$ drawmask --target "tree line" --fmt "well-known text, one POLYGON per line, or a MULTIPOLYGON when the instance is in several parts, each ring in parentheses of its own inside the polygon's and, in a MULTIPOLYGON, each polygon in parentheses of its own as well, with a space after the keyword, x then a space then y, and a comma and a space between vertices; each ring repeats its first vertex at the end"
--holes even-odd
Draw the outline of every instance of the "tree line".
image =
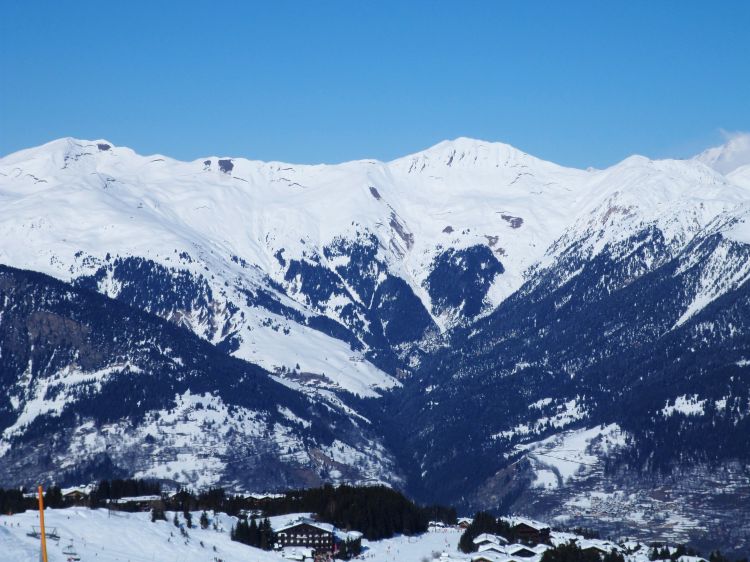
MULTIPOLYGON (((21 513, 27 510, 38 510, 38 499, 35 493, 33 495, 24 488, 14 489, 4 489, 0 488, 0 513, 7 514, 21 513)), ((58 508, 66 507, 73 504, 64 499, 60 486, 50 486, 44 493, 43 497, 45 507, 58 508)))
MULTIPOLYGON (((306 512, 313 513, 318 520, 332 524, 341 529, 361 531, 366 539, 375 540, 392 537, 396 534, 410 535, 426 532, 430 520, 452 524, 456 523, 456 510, 452 507, 418 505, 400 492, 382 485, 362 487, 343 485, 289 491, 277 497, 258 498, 227 493, 223 488, 212 488, 196 493, 187 489, 181 489, 170 495, 164 494, 159 481, 141 479, 101 480, 84 501, 92 508, 107 506, 110 500, 141 496, 161 496, 161 503, 154 516, 161 520, 165 511, 188 513, 198 511, 216 511, 238 516, 248 513, 262 513, 267 516, 306 512)), ((16 512, 35 507, 36 499, 23 497, 23 492, 8 490, 0 499, 3 512, 16 512)), ((45 498, 49 507, 65 507, 73 502, 64 501, 59 487, 53 486, 48 489, 45 498)), ((139 508, 120 503, 116 508, 125 511, 139 508)))
POLYGON ((360 531, 368 540, 377 540, 391 537, 396 534, 410 535, 426 532, 430 520, 438 520, 453 525, 456 520, 456 512, 454 508, 435 506, 425 507, 418 505, 399 492, 385 486, 360 487, 345 485, 337 486, 326 485, 322 487, 288 492, 281 497, 269 500, 264 507, 264 512, 270 515, 277 515, 300 512, 313 512, 319 520, 330 523, 342 529, 360 531))
POLYGON ((247 519, 240 519, 237 524, 231 531, 231 539, 235 541, 265 550, 271 550, 275 541, 274 534, 269 519, 265 518, 258 523, 255 518, 251 518, 249 524, 247 519))

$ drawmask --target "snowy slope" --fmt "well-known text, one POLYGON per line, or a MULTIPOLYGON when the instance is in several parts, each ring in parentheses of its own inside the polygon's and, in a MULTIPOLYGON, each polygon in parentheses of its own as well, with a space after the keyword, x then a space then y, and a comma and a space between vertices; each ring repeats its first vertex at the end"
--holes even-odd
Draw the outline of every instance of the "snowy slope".
MULTIPOLYGON (((48 540, 49 562, 64 562, 68 558, 63 552, 71 544, 83 561, 96 560, 102 562, 151 562, 155 561, 206 562, 217 560, 225 562, 281 562, 286 559, 279 552, 268 552, 231 541, 228 533, 237 520, 224 514, 210 515, 211 525, 205 531, 198 527, 188 530, 189 537, 184 539, 172 522, 173 512, 167 512, 167 521, 150 522, 150 513, 109 512, 103 509, 70 508, 56 510, 50 509, 44 510, 47 530, 55 529, 60 537, 59 541, 48 540), (215 517, 218 529, 212 529, 215 517)), ((431 557, 433 552, 450 552, 458 560, 469 560, 468 556, 458 554, 457 547, 460 529, 435 529, 418 537, 397 537, 380 541, 363 541, 367 559, 376 562, 418 561, 425 557, 431 557)), ((25 535, 38 525, 38 514, 35 510, 11 516, 0 514, 0 543, 3 549, 3 560, 7 562, 25 562, 38 559, 39 554, 39 540, 25 535)), ((197 522, 202 512, 194 512, 193 520, 197 522)))
MULTIPOLYGON (((167 521, 150 522, 150 513, 128 513, 75 507, 66 509, 45 509, 47 531, 56 530, 61 540, 47 540, 49 562, 64 562, 68 557, 62 553, 71 547, 83 561, 94 560, 105 562, 151 562, 155 560, 190 562, 238 562, 242 561, 263 562, 281 562, 286 559, 281 552, 260 550, 230 540, 229 531, 237 519, 222 513, 208 513, 210 526, 204 530, 197 527, 187 529, 188 537, 184 538, 172 522, 173 512, 167 512, 167 521)), ((429 528, 428 532, 415 536, 399 536, 377 541, 362 540, 363 552, 360 558, 372 562, 416 562, 433 559, 445 562, 469 562, 477 553, 464 554, 457 549, 463 529, 457 527, 441 526, 429 528)), ((29 511, 21 514, 0 515, 0 540, 3 546, 3 560, 10 562, 24 562, 38 559, 40 540, 26 535, 34 527, 38 527, 38 511, 29 511)), ((645 541, 630 540, 617 543, 609 540, 587 539, 577 533, 554 530, 549 541, 556 546, 575 541, 583 548, 594 546, 623 553, 626 562, 647 562, 650 549, 645 541)), ((509 523, 530 522, 537 525, 546 524, 523 517, 505 517, 509 523)), ((527 559, 531 562, 538 562, 545 549, 543 545, 534 549, 538 554, 527 559)), ((296 514, 271 518, 272 525, 277 526, 274 522, 295 518, 296 514)), ((199 520, 201 512, 192 512, 193 521, 199 520)), ((181 524, 183 514, 178 514, 181 524)), ((498 561, 508 557, 498 556, 498 561)))

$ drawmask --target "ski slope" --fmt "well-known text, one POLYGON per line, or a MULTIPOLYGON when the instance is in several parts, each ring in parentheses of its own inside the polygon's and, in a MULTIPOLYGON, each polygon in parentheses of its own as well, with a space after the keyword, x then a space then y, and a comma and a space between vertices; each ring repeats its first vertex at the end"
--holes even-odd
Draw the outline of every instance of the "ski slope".
MULTIPOLYGON (((83 562, 217 562, 280 562, 285 560, 280 553, 264 551, 231 541, 229 531, 237 519, 220 513, 217 518, 219 530, 194 528, 188 530, 189 538, 185 540, 172 522, 173 512, 167 512, 167 521, 150 522, 150 513, 109 512, 105 509, 69 508, 57 510, 45 509, 45 519, 48 532, 55 528, 60 537, 59 541, 48 539, 49 562, 67 562, 67 556, 63 552, 71 543, 83 562)), ((372 562, 418 562, 424 557, 432 558, 432 553, 447 551, 457 556, 457 546, 461 531, 454 529, 434 529, 418 537, 400 537, 374 542, 362 541, 365 548, 362 558, 372 562)), ((39 556, 40 540, 26 535, 34 526, 38 528, 38 511, 29 511, 21 514, 0 516, 0 546, 2 562, 35 562, 39 556)), ((197 522, 201 512, 194 512, 192 521, 197 522)))
MULTIPOLYGON (((286 560, 283 552, 262 550, 231 541, 228 533, 236 519, 223 514, 216 516, 217 530, 213 528, 214 518, 210 516, 211 524, 207 530, 196 528, 188 530, 189 538, 184 538, 172 522, 173 511, 167 513, 168 521, 150 522, 150 513, 135 513, 109 512, 105 509, 70 508, 59 510, 46 509, 45 514, 47 532, 55 530, 61 539, 48 541, 49 562, 67 562, 68 555, 63 553, 72 546, 82 562, 279 562, 286 560)), ((369 562, 422 562, 426 560, 439 560, 443 562, 469 562, 476 553, 464 554, 457 549, 463 528, 439 526, 429 528, 428 532, 418 536, 398 536, 378 541, 362 540, 363 552, 354 560, 365 560, 369 562)), ((40 541, 25 534, 38 526, 38 512, 31 511, 21 514, 0 516, 0 544, 3 562, 28 562, 38 560, 40 541)), ((647 562, 649 549, 645 544, 634 541, 617 544, 606 540, 586 539, 571 532, 553 531, 550 538, 553 545, 565 544, 572 540, 578 542, 582 547, 597 546, 606 550, 615 549, 625 553, 626 562, 647 562)), ((303 514, 292 514, 270 518, 273 526, 279 527, 303 514)), ((522 517, 507 518, 511 524, 530 521, 522 517)), ((193 521, 198 521, 201 512, 193 512, 193 521)), ((541 557, 540 553, 527 560, 537 562, 541 557)))

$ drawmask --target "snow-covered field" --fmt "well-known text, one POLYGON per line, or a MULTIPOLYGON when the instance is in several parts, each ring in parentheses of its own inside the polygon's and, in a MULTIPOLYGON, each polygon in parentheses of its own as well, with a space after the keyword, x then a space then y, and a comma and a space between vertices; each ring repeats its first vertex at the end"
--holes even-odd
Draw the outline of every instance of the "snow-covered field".
MULTIPOLYGON (((45 520, 48 533, 55 529, 60 540, 48 539, 49 562, 66 562, 69 556, 62 552, 72 545, 82 562, 218 562, 279 562, 285 559, 280 553, 264 551, 231 541, 229 532, 236 519, 222 514, 217 515, 218 531, 211 524, 205 531, 197 527, 188 530, 188 539, 184 538, 172 522, 173 513, 167 513, 168 521, 150 522, 150 513, 133 513, 111 512, 105 509, 70 508, 61 510, 45 509, 45 520)), ((364 551, 360 558, 372 562, 419 562, 425 557, 432 558, 432 553, 446 551, 456 556, 460 531, 455 529, 434 529, 418 537, 400 537, 374 542, 363 541, 364 551)), ((0 559, 4 562, 22 562, 37 561, 39 554, 40 540, 26 535, 38 526, 38 511, 29 511, 21 514, 0 516, 0 559)), ((193 514, 193 522, 199 521, 200 511, 193 514)))

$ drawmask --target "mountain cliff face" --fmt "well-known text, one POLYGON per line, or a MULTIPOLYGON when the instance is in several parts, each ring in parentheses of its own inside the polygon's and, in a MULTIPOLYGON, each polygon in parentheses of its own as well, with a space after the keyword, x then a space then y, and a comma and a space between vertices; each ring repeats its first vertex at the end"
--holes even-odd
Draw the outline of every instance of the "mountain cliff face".
MULTIPOLYGON (((105 141, 64 139, 0 159, 0 263, 47 274, 65 283, 55 290, 77 298, 64 315, 49 306, 42 277, 8 293, 1 322, 13 367, 3 374, 9 398, 2 412, 4 467, 56 477, 83 465, 73 459, 83 450, 101 467, 182 481, 274 486, 325 479, 390 481, 424 500, 453 502, 462 506, 524 511, 631 534, 645 525, 623 513, 646 513, 649 532, 679 540, 716 536, 721 522, 747 521, 750 459, 750 294, 750 166, 741 139, 688 160, 653 161, 636 155, 606 170, 575 170, 544 162, 504 144, 458 139, 388 163, 367 160, 331 166, 302 166, 217 157, 182 163, 159 155, 144 157, 105 141), (188 446, 178 428, 208 425, 205 412, 211 410, 206 456, 179 463, 188 446), (113 407, 111 420, 85 404, 113 400, 115 384, 142 398, 113 407), (246 455, 284 469, 266 480, 247 481, 246 455), (75 314, 90 314, 95 302, 112 309, 107 329, 76 320, 75 314), (25 453, 51 432, 57 436, 56 461, 25 453), (51 389, 72 378, 78 400, 57 402, 51 389), (216 450, 216 431, 229 431, 236 441, 216 450), (270 395, 241 387, 251 373, 270 395), (717 495, 710 475, 719 473, 725 490, 717 495), (205 354, 188 369, 183 363, 199 349, 205 354), (181 366, 170 362, 178 343, 182 341, 181 366), (156 346, 143 364, 145 340, 156 346), (159 328, 130 327, 134 318, 159 328), (23 316, 14 318, 17 302, 26 302, 23 316), (143 373, 160 373, 152 387, 143 373), (105 435, 100 426, 111 423, 118 427, 105 435), (23 291, 38 295, 29 304, 23 291)), ((34 275, 5 269, 6 284, 34 275)), ((735 546, 749 539, 750 531, 725 538, 735 546)))

